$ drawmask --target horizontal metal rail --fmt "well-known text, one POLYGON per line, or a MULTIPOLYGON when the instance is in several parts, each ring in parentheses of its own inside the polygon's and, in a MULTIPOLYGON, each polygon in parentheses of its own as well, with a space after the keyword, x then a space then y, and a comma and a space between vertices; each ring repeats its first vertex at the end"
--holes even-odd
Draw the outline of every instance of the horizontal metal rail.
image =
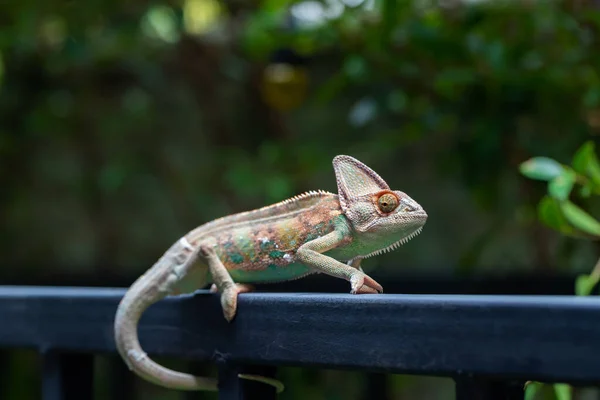
MULTIPOLYGON (((144 315, 140 323, 140 342, 149 355, 175 357, 216 362, 221 368, 230 369, 241 365, 302 366, 453 377, 457 380, 457 388, 475 377, 488 377, 495 380, 522 382, 528 380, 598 385, 600 377, 600 299, 596 297, 546 296, 383 295, 253 293, 240 295, 237 315, 233 323, 227 323, 222 316, 217 295, 201 290, 193 295, 168 298, 152 306, 144 315)), ((124 293, 122 289, 26 287, 0 287, 0 348, 34 348, 45 354, 56 352, 115 352, 112 323, 117 305, 124 293)))

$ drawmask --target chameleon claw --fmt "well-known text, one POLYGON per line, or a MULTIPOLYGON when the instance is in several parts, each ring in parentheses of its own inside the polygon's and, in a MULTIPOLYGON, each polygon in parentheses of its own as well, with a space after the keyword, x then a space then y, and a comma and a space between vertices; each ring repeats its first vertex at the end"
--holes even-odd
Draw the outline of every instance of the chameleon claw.
POLYGON ((365 294, 370 293, 374 294, 383 292, 382 286, 373 279, 367 275, 361 273, 360 275, 356 274, 351 277, 351 294, 365 294))
POLYGON ((259 375, 247 374, 238 374, 238 377, 243 379, 255 381, 263 383, 272 386, 276 388, 276 393, 282 393, 285 387, 283 383, 277 379, 265 377, 259 375))

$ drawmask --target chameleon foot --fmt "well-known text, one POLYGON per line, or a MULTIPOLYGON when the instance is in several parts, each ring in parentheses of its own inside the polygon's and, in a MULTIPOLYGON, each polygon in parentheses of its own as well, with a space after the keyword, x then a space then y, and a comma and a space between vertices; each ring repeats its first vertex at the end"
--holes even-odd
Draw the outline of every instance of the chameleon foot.
POLYGON ((377 290, 365 285, 364 285, 360 287, 355 294, 378 294, 381 292, 377 291, 377 290))
POLYGON ((280 381, 273 378, 264 377, 259 375, 247 374, 238 374, 238 377, 243 379, 255 381, 259 382, 275 387, 277 393, 281 393, 284 389, 284 384, 280 381))
MULTIPOLYGON (((226 286, 221 295, 221 304, 223 312, 225 318, 229 323, 234 318, 237 310, 237 298, 238 294, 252 291, 253 289, 252 285, 240 284, 235 284, 231 286, 226 286)), ((212 286, 211 289, 212 292, 212 286)))
POLYGON ((373 279, 367 275, 358 271, 352 275, 350 279, 351 287, 351 294, 374 293, 383 293, 383 287, 373 279))

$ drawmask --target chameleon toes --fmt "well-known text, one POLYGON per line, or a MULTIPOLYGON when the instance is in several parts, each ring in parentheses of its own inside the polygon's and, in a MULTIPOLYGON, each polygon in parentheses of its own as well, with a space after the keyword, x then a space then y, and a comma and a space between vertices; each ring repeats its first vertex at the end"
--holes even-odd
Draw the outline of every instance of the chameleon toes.
POLYGON ((235 316, 237 309, 237 300, 238 294, 243 293, 249 292, 253 290, 253 286, 248 284, 235 284, 232 286, 227 286, 223 291, 221 295, 221 303, 224 316, 226 320, 230 322, 235 316))
POLYGON ((221 303, 223 314, 225 318, 228 322, 231 322, 235 316, 237 309, 237 292, 235 291, 225 290, 221 295, 221 303))
POLYGON ((377 290, 366 285, 362 285, 355 294, 378 294, 382 292, 377 291, 377 290))
POLYGON ((377 282, 373 279, 367 275, 365 275, 365 277, 364 284, 375 290, 380 293, 383 293, 383 287, 377 282))

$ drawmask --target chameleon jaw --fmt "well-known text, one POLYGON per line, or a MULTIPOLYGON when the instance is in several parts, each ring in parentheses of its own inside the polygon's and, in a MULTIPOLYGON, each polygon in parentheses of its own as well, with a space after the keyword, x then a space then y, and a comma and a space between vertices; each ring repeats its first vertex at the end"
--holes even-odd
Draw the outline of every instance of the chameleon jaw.
POLYGON ((360 258, 364 259, 368 258, 385 253, 391 252, 407 242, 420 234, 423 228, 424 227, 420 227, 409 235, 386 247, 375 251, 368 254, 360 257, 360 258))

